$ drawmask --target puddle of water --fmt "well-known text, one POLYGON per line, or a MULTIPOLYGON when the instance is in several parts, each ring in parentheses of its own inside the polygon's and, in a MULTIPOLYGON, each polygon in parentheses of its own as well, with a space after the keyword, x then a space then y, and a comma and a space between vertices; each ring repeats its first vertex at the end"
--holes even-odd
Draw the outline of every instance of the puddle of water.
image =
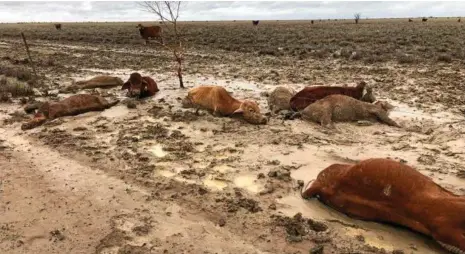
POLYGON ((430 114, 423 111, 398 102, 387 99, 383 99, 391 104, 396 107, 390 112, 390 117, 394 118, 407 119, 430 120, 438 123, 442 123, 456 121, 464 118, 463 117, 447 112, 442 112, 434 113, 430 114))
POLYGON ((156 172, 157 174, 162 176, 165 177, 170 178, 176 175, 177 173, 174 172, 169 170, 157 170, 156 172))
POLYGON ((235 185, 240 188, 246 189, 248 191, 253 193, 257 193, 263 190, 265 188, 256 182, 257 176, 255 175, 242 175, 237 177, 234 180, 234 185, 235 185))
POLYGON ((235 169, 227 165, 219 165, 217 166, 216 166, 212 169, 214 170, 221 173, 225 173, 235 171, 235 169))
POLYGON ((155 145, 150 148, 150 152, 154 154, 155 156, 160 158, 166 156, 168 153, 164 151, 163 150, 161 145, 160 144, 156 144, 158 145, 155 145))
POLYGON ((389 226, 384 224, 353 219, 326 206, 316 199, 306 200, 302 199, 299 195, 292 195, 276 200, 280 205, 279 211, 285 215, 291 217, 300 212, 305 217, 321 221, 330 220, 337 220, 347 224, 360 226, 360 229, 348 227, 334 227, 334 229, 349 236, 354 236, 361 235, 365 238, 365 242, 370 245, 379 248, 383 248, 389 251, 396 249, 410 250, 411 243, 416 246, 419 253, 425 253, 429 254, 438 253, 444 253, 440 249, 436 248, 432 241, 416 233, 406 229, 389 226))
POLYGON ((219 180, 213 179, 213 176, 211 175, 204 180, 203 179, 203 184, 209 188, 215 190, 222 190, 228 186, 229 185, 225 182, 221 180, 219 180))
POLYGON ((385 242, 379 238, 380 237, 372 233, 368 233, 365 231, 361 229, 351 228, 347 227, 346 229, 345 227, 345 234, 348 236, 354 237, 355 238, 356 236, 363 235, 364 237, 365 243, 371 246, 378 248, 382 248, 389 252, 393 251, 395 248, 393 247, 395 246, 390 243, 385 242))
POLYGON ((100 115, 108 118, 115 118, 124 116, 128 114, 129 112, 128 108, 124 105, 118 105, 111 108, 104 110, 100 115))

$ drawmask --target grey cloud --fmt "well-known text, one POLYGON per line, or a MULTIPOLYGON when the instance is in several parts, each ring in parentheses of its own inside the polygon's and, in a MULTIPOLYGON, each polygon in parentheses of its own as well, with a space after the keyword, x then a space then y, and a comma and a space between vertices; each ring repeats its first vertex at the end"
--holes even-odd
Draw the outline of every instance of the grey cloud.
MULTIPOLYGON (((227 2, 185 2, 181 16, 181 20, 248 20, 257 19, 266 20, 303 19, 352 18, 355 12, 362 13, 362 17, 377 18, 389 18, 433 16, 461 16, 465 14, 465 2, 450 2, 446 1, 428 2, 399 2, 395 1, 373 2, 326 1, 314 2, 285 2, 281 1, 267 2, 253 1, 249 2, 241 1, 231 1, 227 2)), ((157 20, 154 15, 144 11, 134 2, 93 2, 89 1, 71 2, 55 2, 0 2, 0 22, 62 22, 85 21, 146 21, 157 20)))

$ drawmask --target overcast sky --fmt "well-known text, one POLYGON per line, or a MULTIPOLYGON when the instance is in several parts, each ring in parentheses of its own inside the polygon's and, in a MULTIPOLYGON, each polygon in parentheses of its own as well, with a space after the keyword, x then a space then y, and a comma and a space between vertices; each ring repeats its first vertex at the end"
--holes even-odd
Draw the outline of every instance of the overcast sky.
MULTIPOLYGON (((427 16, 465 16, 465 1, 458 2, 432 1, 416 2, 399 1, 371 2, 326 1, 310 2, 286 2, 280 1, 256 2, 237 1, 223 2, 198 2, 185 2, 182 10, 180 19, 185 20, 250 20, 254 19, 267 20, 303 19, 352 18, 354 13, 358 12, 362 13, 362 18, 416 17, 427 16)), ((155 20, 155 15, 142 11, 136 2, 92 2, 88 1, 74 2, 0 2, 0 22, 59 22, 92 21, 148 21, 155 20)))

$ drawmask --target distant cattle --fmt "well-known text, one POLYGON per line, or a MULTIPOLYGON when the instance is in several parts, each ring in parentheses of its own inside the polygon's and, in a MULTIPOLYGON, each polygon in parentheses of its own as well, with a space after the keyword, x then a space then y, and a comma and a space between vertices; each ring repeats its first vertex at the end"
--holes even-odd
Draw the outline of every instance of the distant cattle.
POLYGON ((358 100, 362 99, 366 84, 363 80, 355 87, 351 87, 329 86, 312 86, 306 87, 293 96, 290 101, 291 110, 298 111, 302 110, 316 101, 324 98, 329 95, 336 94, 340 94, 349 96, 358 100))
POLYGON ((143 98, 155 95, 159 90, 157 85, 155 81, 150 77, 146 76, 142 77, 140 73, 135 72, 130 75, 130 76, 127 82, 124 83, 121 89, 122 90, 128 90, 128 96, 131 97, 136 97, 143 98))
POLYGON ((54 25, 56 29, 57 30, 61 30, 62 26, 62 24, 56 24, 54 25))
POLYGON ((413 20, 411 19, 409 19, 408 22, 413 22, 413 20))
POLYGON ((213 115, 220 116, 231 116, 235 114, 241 114, 245 121, 254 124, 265 124, 269 121, 261 114, 257 103, 250 100, 238 100, 232 97, 228 91, 223 86, 200 86, 191 89, 183 100, 182 105, 183 108, 195 108, 197 114, 200 109, 204 109, 210 111, 213 115))
POLYGON ((314 20, 311 20, 311 24, 314 24, 314 20))
POLYGON ((146 44, 150 43, 149 42, 149 38, 159 38, 160 42, 163 44, 162 32, 163 33, 162 27, 158 26, 143 26, 142 24, 138 24, 137 28, 139 28, 139 31, 141 36, 145 41, 146 44))
POLYGON ((256 26, 259 24, 259 20, 253 20, 252 23, 255 27, 256 26))
POLYGON ((458 22, 461 22, 461 19, 459 17, 458 22))
POLYGON ((426 18, 422 18, 422 22, 425 22, 429 19, 426 18))

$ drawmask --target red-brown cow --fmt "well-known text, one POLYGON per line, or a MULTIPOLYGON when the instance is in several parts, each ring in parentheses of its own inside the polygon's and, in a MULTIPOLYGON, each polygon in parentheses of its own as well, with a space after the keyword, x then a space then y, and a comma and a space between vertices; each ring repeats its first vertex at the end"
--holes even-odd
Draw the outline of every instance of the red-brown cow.
POLYGON ((142 24, 138 24, 137 28, 139 28, 139 31, 141 36, 145 41, 146 44, 150 43, 149 42, 149 38, 158 38, 160 39, 160 43, 163 44, 163 39, 162 37, 163 31, 161 26, 143 26, 142 24))
POLYGON ((100 96, 87 94, 78 94, 69 97, 61 101, 57 102, 47 102, 35 105, 32 109, 39 107, 38 108, 38 112, 34 115, 33 119, 28 122, 23 124, 21 127, 22 130, 26 130, 34 128, 43 124, 48 120, 52 120, 59 117, 76 115, 92 111, 101 111, 111 107, 117 104, 120 100, 116 100, 112 102, 109 102, 104 98, 100 96))
POLYGON ((306 199, 316 197, 325 204, 341 212, 358 219, 398 224, 432 237, 442 246, 450 251, 461 254, 465 253, 465 196, 457 196, 434 182, 428 177, 409 166, 393 160, 380 158, 374 158, 361 161, 355 164, 334 164, 323 170, 309 188, 302 193, 302 197, 306 199))
POLYGON ((156 82, 150 77, 146 76, 142 77, 139 73, 136 72, 131 74, 128 80, 123 85, 121 90, 128 90, 128 96, 130 97, 134 97, 138 96, 139 98, 143 98, 152 96, 156 94, 159 90, 156 82))
POLYGON ((309 105, 313 103, 318 100, 322 99, 329 95, 335 94, 339 94, 348 96, 356 99, 361 101, 363 94, 365 86, 366 88, 366 84, 363 80, 355 87, 351 87, 329 86, 316 86, 306 87, 300 91, 291 98, 290 103, 291 109, 295 111, 299 111, 305 109, 309 105))
POLYGON ((213 115, 224 116, 229 116, 237 113, 241 113, 245 120, 250 123, 257 124, 266 124, 268 120, 260 113, 260 109, 256 102, 248 100, 241 101, 234 98, 230 95, 224 87, 218 86, 200 86, 191 89, 183 100, 181 105, 185 108, 196 108, 196 113, 198 113, 199 109, 205 109, 211 111, 213 115))

